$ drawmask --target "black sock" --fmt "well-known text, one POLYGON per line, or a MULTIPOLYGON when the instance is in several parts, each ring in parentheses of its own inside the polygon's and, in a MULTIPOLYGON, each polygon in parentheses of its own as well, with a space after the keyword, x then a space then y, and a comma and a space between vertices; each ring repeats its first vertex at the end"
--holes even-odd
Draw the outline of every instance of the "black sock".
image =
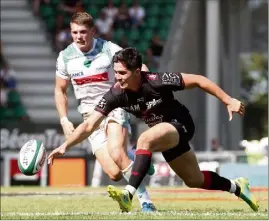
MULTIPOLYGON (((152 154, 150 151, 146 150, 138 149, 136 152, 136 157, 133 165, 130 179, 128 184, 136 189, 137 189, 146 175, 148 170, 150 166, 152 154)), ((130 192, 130 198, 132 199, 133 196, 130 192)))
MULTIPOLYGON (((217 173, 210 171, 202 171, 202 172, 204 176, 204 183, 202 187, 201 188, 209 190, 220 190, 230 192, 231 186, 231 181, 228 179, 224 177, 219 176, 217 173)), ((240 188, 237 184, 236 187, 235 195, 238 196, 240 195, 240 188)))

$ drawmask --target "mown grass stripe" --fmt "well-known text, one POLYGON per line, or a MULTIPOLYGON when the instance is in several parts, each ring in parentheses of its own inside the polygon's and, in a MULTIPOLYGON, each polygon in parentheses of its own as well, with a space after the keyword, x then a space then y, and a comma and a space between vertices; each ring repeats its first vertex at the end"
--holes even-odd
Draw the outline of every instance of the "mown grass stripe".
MULTIPOLYGON (((131 212, 127 213, 113 212, 47 212, 49 213, 43 212, 36 212, 32 213, 28 212, 3 212, 2 211, 1 216, 29 216, 27 217, 36 216, 71 216, 86 215, 84 216, 91 215, 134 215, 141 214, 141 212, 131 212)), ((151 213, 148 215, 153 216, 162 216, 166 215, 185 216, 198 216, 196 215, 208 217, 209 216, 238 216, 236 217, 245 216, 249 216, 254 217, 261 216, 265 217, 269 216, 267 214, 258 212, 259 213, 249 212, 251 213, 233 212, 203 212, 199 211, 195 212, 185 211, 180 212, 176 211, 169 211, 165 212, 159 212, 151 213)))

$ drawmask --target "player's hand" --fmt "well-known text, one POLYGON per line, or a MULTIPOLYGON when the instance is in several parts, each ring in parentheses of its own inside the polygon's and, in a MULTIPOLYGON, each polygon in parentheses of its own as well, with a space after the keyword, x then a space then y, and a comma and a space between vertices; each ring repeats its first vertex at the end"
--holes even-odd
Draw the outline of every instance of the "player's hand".
POLYGON ((66 147, 65 145, 61 145, 61 146, 55 149, 49 154, 48 159, 48 164, 51 164, 52 166, 53 162, 53 161, 55 157, 64 155, 66 151, 66 147))
POLYGON ((239 115, 243 116, 245 112, 245 107, 243 103, 236 99, 233 98, 232 97, 227 105, 227 109, 229 114, 229 121, 231 121, 233 116, 233 114, 234 112, 239 114, 239 115))
POLYGON ((64 116, 61 120, 61 125, 63 129, 64 134, 66 138, 67 140, 68 138, 72 133, 74 131, 74 127, 72 123, 65 117, 64 116))

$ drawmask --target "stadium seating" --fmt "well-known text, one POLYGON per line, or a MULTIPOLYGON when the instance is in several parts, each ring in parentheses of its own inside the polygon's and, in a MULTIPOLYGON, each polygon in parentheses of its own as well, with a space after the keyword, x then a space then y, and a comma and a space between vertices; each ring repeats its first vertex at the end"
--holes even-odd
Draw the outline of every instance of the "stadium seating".
POLYGON ((4 106, 0 106, 0 119, 1 123, 7 123, 12 121, 16 121, 21 119, 27 116, 26 110, 25 109, 21 101, 20 96, 18 92, 14 90, 13 90, 8 93, 8 95, 7 106, 3 107, 4 106))
MULTIPOLYGON (((164 5, 163 0, 139 0, 140 4, 145 8, 146 13, 145 22, 140 28, 133 30, 126 30, 120 29, 114 30, 113 39, 114 43, 118 43, 123 35, 126 35, 129 45, 136 47, 145 55, 146 50, 150 40, 154 34, 158 34, 160 36, 161 40, 165 41, 168 33, 169 27, 173 14, 175 8, 176 0, 167 0, 164 5)), ((55 27, 55 22, 57 10, 57 6, 58 0, 52 0, 50 5, 41 5, 40 10, 40 15, 46 22, 48 31, 52 31, 55 27)), ((89 13, 95 18, 97 17, 102 8, 106 6, 107 0, 84 0, 85 10, 89 13)), ((69 23, 70 15, 64 14, 64 20, 67 25, 68 21, 69 23)), ((125 0, 129 8, 132 4, 133 0, 125 0)), ((114 0, 114 4, 119 7, 121 0, 114 0)))
POLYGON ((14 91, 10 91, 8 94, 8 102, 10 106, 15 106, 21 102, 20 100, 20 96, 18 92, 14 91))

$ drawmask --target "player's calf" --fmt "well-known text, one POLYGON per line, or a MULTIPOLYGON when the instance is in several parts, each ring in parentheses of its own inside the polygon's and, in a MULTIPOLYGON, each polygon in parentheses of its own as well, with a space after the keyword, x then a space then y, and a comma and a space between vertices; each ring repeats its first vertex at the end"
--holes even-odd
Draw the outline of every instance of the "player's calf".
POLYGON ((200 188, 203 184, 203 177, 201 176, 196 176, 198 177, 193 177, 187 178, 183 180, 185 184, 186 185, 191 188, 200 188))
MULTIPOLYGON (((130 160, 135 161, 136 151, 136 145, 135 145, 132 150, 128 150, 127 153, 130 160)), ((151 162, 149 169, 147 173, 148 175, 152 176, 155 172, 155 168, 153 163, 151 162)))
POLYGON ((98 150, 94 153, 98 162, 99 162, 105 174, 109 176, 110 179, 114 181, 118 181, 122 179, 122 174, 120 169, 113 160, 109 154, 107 148, 105 147, 101 147, 103 148, 98 148, 98 150))
POLYGON ((237 196, 241 195, 240 194, 240 186, 238 185, 233 181, 219 175, 215 172, 209 171, 202 171, 204 177, 204 181, 201 187, 200 188, 211 190, 219 190, 226 191, 232 193, 233 193, 237 196))
POLYGON ((152 153, 150 151, 146 150, 138 149, 136 152, 136 159, 133 165, 131 175, 129 182, 129 184, 126 188, 130 193, 130 198, 132 199, 133 196, 139 186, 147 173, 147 172, 149 169, 151 162, 152 153))

